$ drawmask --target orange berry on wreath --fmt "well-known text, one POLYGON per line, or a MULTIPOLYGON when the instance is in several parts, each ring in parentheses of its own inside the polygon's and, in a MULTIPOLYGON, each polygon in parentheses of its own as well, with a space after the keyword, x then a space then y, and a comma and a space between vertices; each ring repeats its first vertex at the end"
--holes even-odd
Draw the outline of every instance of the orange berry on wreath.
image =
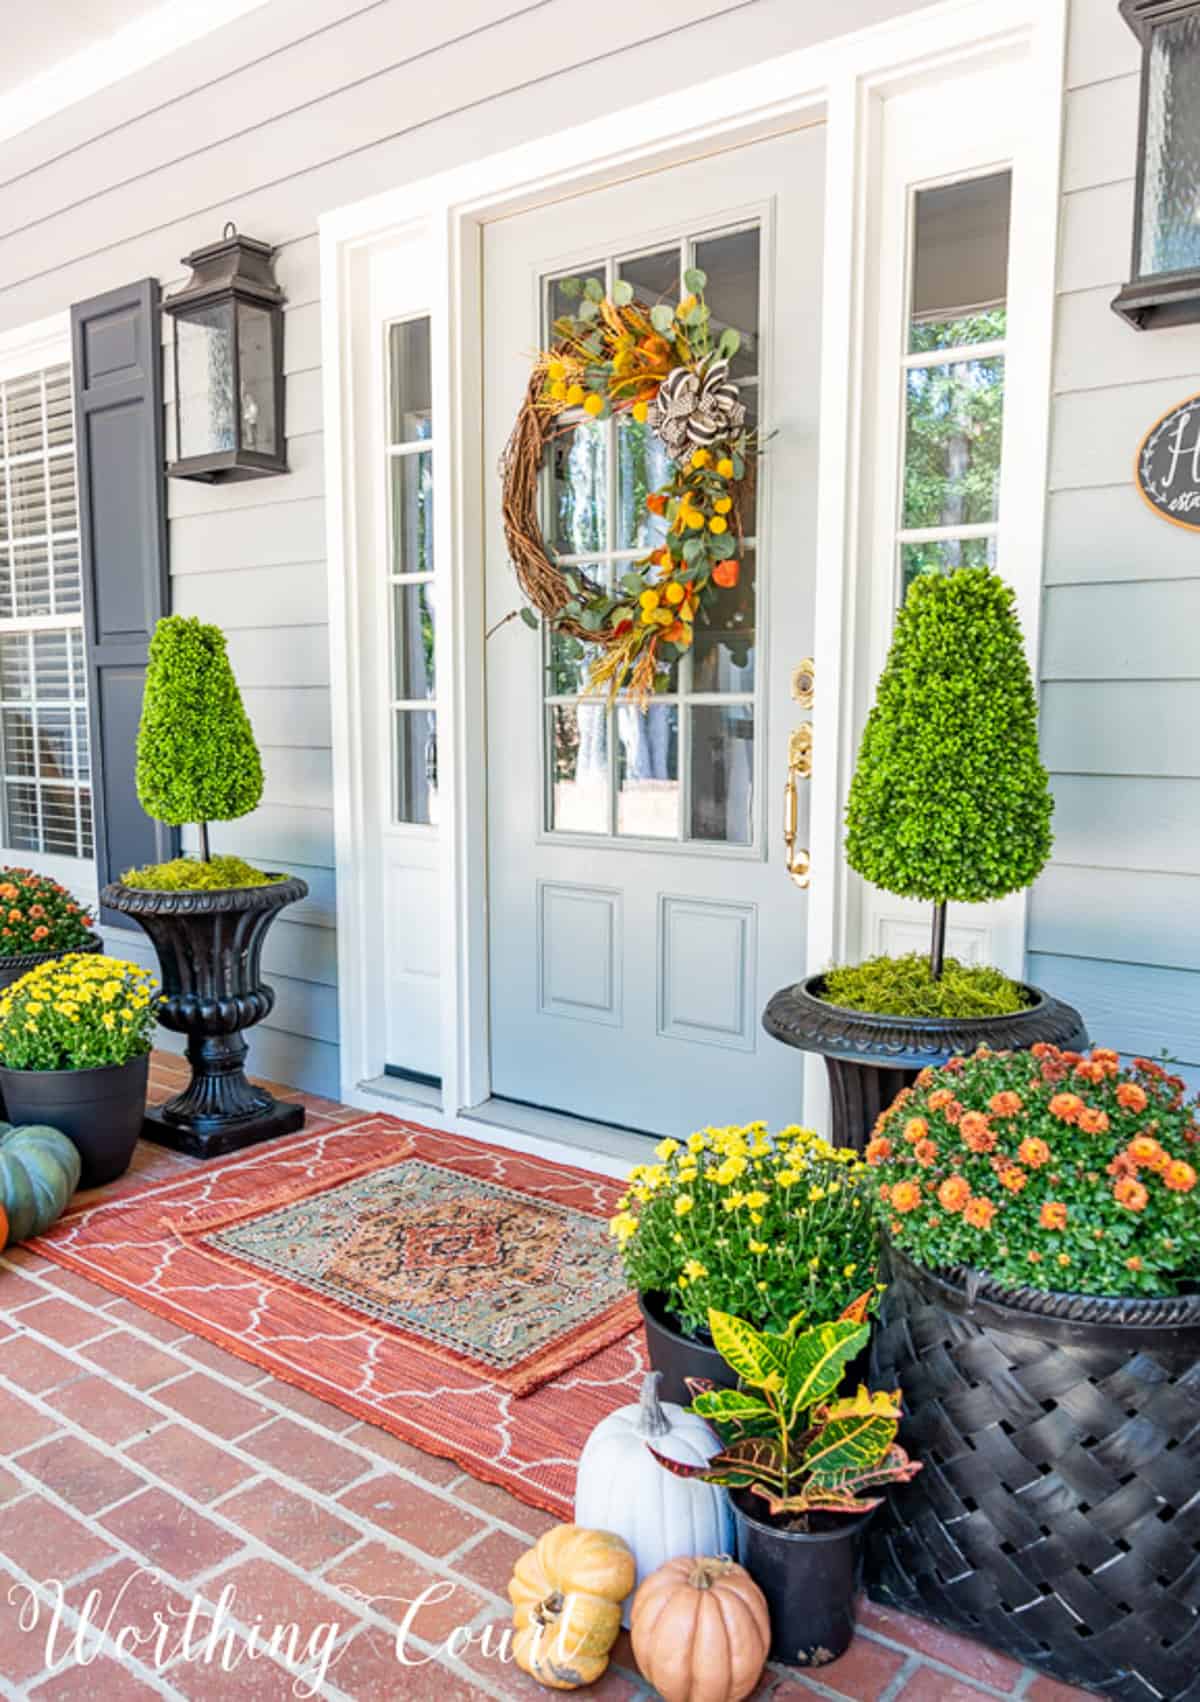
POLYGON ((723 588, 732 588, 737 585, 740 572, 740 562, 735 558, 728 558, 717 563, 713 569, 712 576, 714 583, 723 588))

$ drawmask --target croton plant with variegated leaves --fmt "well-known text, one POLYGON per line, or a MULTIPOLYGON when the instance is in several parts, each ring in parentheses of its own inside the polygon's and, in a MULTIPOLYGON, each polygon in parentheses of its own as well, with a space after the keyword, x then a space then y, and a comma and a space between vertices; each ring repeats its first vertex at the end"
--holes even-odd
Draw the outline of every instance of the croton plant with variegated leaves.
POLYGON ((691 1410, 714 1424, 724 1445, 706 1466, 685 1465, 655 1452, 656 1459, 669 1472, 751 1492, 767 1502, 770 1514, 796 1529, 813 1513, 863 1514, 878 1506, 881 1497, 863 1494, 891 1483, 908 1482, 921 1468, 896 1441, 901 1414, 900 1391, 870 1391, 861 1384, 854 1395, 838 1397, 846 1369, 869 1340, 869 1293, 859 1297, 839 1318, 805 1329, 799 1317, 782 1333, 759 1332, 735 1316, 712 1310, 708 1322, 715 1346, 743 1385, 736 1390, 719 1389, 699 1380, 688 1380, 694 1397, 691 1410))

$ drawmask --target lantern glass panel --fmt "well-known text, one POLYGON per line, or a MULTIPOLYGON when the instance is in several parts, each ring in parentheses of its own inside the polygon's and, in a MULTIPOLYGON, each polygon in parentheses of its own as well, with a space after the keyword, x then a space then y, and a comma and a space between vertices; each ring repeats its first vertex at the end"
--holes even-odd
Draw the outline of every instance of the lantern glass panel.
POLYGON ((177 406, 179 453, 181 459, 230 451, 237 447, 234 405, 233 349, 234 309, 232 301, 179 314, 176 323, 177 406))
POLYGON ((276 449, 275 416, 275 381, 273 343, 275 315, 266 308, 238 302, 238 338, 241 427, 241 448, 272 455, 276 449))
POLYGON ((1138 274, 1144 276, 1200 267, 1200 14, 1194 13, 1157 26, 1151 36, 1147 69, 1145 145, 1143 163, 1141 245, 1138 274))

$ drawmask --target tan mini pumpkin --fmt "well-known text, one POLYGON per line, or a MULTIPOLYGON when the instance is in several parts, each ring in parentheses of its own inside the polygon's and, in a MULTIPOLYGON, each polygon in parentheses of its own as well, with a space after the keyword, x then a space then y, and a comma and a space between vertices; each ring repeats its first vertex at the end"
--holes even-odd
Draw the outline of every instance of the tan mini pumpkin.
POLYGON ((551 1689, 574 1689, 595 1682, 604 1672, 620 1628, 622 1602, 635 1585, 636 1561, 622 1539, 613 1533, 565 1524, 546 1533, 517 1561, 507 1590, 514 1608, 513 1656, 519 1668, 551 1689))
POLYGON ((678 1558, 667 1562, 643 1582, 634 1599, 631 1632, 633 1648, 640 1670, 666 1702, 740 1702, 755 1689, 767 1659, 771 1634, 767 1604, 761 1591, 744 1569, 728 1558, 678 1558))

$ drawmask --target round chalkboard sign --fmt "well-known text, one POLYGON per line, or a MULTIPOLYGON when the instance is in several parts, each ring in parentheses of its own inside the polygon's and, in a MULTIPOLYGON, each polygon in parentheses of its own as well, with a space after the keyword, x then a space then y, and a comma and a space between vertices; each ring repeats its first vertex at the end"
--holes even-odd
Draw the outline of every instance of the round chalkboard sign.
POLYGON ((1174 406, 1152 426, 1139 447, 1135 462, 1135 478, 1138 489, 1149 506, 1166 519, 1185 528, 1200 531, 1200 396, 1192 396, 1174 406))

